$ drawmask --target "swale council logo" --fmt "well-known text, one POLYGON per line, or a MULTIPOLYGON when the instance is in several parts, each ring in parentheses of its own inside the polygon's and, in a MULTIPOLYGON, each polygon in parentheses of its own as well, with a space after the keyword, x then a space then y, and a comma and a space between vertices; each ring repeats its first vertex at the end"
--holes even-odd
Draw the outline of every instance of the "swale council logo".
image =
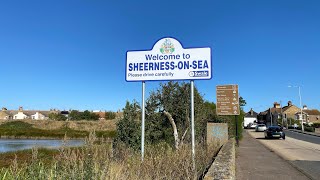
POLYGON ((175 44, 171 43, 170 39, 165 39, 164 43, 161 45, 160 52, 163 54, 172 54, 174 51, 175 50, 174 45, 175 44))

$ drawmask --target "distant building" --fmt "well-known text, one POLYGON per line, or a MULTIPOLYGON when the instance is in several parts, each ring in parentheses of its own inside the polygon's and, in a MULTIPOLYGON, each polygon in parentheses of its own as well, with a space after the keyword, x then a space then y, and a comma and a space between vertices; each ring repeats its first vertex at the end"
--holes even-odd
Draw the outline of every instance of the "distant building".
POLYGON ((105 120, 106 113, 101 111, 97 112, 94 111, 93 113, 98 115, 99 116, 99 120, 105 120))
POLYGON ((243 127, 247 127, 250 123, 253 124, 253 123, 257 123, 257 121, 258 113, 256 113, 251 107, 250 111, 245 114, 244 119, 243 127))
POLYGON ((305 104, 303 107, 302 114, 302 118, 301 115, 301 109, 293 104, 289 100, 287 105, 281 108, 279 103, 275 102, 273 108, 270 108, 267 110, 259 113, 258 117, 258 121, 265 121, 265 122, 267 126, 274 125, 278 125, 282 119, 284 123, 288 122, 288 124, 292 124, 291 119, 294 120, 300 120, 302 119, 304 123, 307 123, 320 122, 320 113, 318 110, 314 109, 309 110, 305 104))
POLYGON ((293 105, 291 101, 288 101, 288 102, 287 106, 284 106, 282 110, 283 118, 286 123, 289 118, 297 120, 296 115, 296 113, 301 111, 302 110, 298 107, 294 105, 293 105))
POLYGON ((30 112, 28 113, 33 115, 31 115, 31 119, 36 120, 46 120, 50 117, 47 116, 49 116, 49 112, 47 111, 32 111, 34 112, 30 112))
MULTIPOLYGON (((320 111, 316 109, 311 109, 309 110, 305 104, 303 107, 303 118, 304 122, 308 123, 312 123, 319 122, 320 124, 320 111)), ((297 117, 298 118, 299 118, 301 114, 301 111, 299 116, 299 112, 296 113, 297 117)))
POLYGON ((31 114, 24 112, 23 111, 23 107, 19 107, 19 111, 17 112, 13 115, 13 119, 30 119, 31 118, 31 114))
POLYGON ((0 119, 2 119, 7 120, 12 119, 12 115, 8 112, 6 108, 2 108, 2 110, 0 112, 0 119))

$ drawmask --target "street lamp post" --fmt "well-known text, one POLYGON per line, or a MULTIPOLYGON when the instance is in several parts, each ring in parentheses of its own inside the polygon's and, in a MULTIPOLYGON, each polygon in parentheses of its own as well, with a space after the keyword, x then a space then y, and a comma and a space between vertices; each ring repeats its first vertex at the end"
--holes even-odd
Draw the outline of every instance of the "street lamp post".
POLYGON ((287 86, 290 87, 298 87, 299 93, 300 105, 300 109, 301 113, 300 111, 301 114, 299 119, 301 120, 302 132, 304 132, 303 117, 303 110, 301 109, 303 109, 302 105, 301 94, 301 86, 287 86))

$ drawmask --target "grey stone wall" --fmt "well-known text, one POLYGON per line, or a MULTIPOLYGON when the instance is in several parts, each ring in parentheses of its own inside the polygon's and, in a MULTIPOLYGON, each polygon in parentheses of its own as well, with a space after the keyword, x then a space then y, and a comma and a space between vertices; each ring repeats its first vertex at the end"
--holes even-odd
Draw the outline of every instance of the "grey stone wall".
POLYGON ((234 180, 235 178, 235 141, 234 139, 230 139, 226 144, 224 144, 222 148, 218 154, 212 165, 209 169, 205 177, 203 178, 206 180, 219 180, 223 179, 228 180, 234 180))

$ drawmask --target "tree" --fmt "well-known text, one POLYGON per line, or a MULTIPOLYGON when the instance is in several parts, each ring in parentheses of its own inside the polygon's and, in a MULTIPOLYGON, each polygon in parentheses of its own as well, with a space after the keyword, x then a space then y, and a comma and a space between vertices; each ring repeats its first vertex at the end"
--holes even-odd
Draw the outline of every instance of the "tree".
MULTIPOLYGON (((146 102, 146 127, 145 135, 146 143, 158 143, 164 141, 173 145, 177 150, 185 142, 191 142, 191 137, 189 129, 191 129, 190 124, 190 84, 188 83, 169 82, 165 84, 160 84, 160 88, 155 91, 152 91, 146 102)), ((205 142, 206 131, 206 123, 208 119, 208 114, 203 98, 197 90, 195 87, 194 94, 196 140, 199 142, 205 142)), ((131 104, 127 104, 124 110, 124 117, 119 123, 117 131, 119 134, 119 139, 128 144, 127 140, 125 140, 125 136, 128 136, 128 140, 138 136, 131 135, 140 128, 131 128, 136 126, 136 121, 132 121, 132 119, 140 119, 139 114, 135 114, 137 110, 133 111, 129 109, 136 109, 131 106, 136 106, 135 102, 131 104), (127 130, 131 134, 126 134, 123 130, 127 130), (128 129, 124 128, 125 125, 129 126, 128 129), (126 123, 124 122, 132 122, 132 124, 126 123)), ((137 134, 141 134, 139 131, 137 134)), ((129 141, 133 143, 133 140, 129 141)))
POLYGON ((68 120, 66 119, 68 118, 63 115, 59 113, 51 113, 48 115, 49 119, 53 120, 62 121, 68 120))
POLYGON ((127 101, 125 106, 123 110, 124 115, 122 119, 117 123, 117 135, 114 141, 115 145, 119 143, 123 143, 128 146, 133 148, 134 149, 139 149, 140 145, 141 135, 141 128, 139 121, 139 117, 140 117, 139 113, 141 113, 140 107, 136 101, 135 100, 132 104, 127 101))
POLYGON ((83 111, 85 112, 80 112, 76 110, 72 110, 69 115, 69 118, 72 120, 97 120, 99 119, 99 115, 94 113, 87 110, 83 111))
POLYGON ((111 111, 107 111, 109 112, 105 112, 105 119, 108 120, 115 119, 116 117, 116 113, 111 111))
POLYGON ((69 115, 69 118, 72 120, 80 120, 80 115, 79 111, 75 110, 72 110, 69 115))
POLYGON ((244 98, 240 96, 239 101, 239 105, 242 107, 246 105, 246 101, 243 99, 244 98))

